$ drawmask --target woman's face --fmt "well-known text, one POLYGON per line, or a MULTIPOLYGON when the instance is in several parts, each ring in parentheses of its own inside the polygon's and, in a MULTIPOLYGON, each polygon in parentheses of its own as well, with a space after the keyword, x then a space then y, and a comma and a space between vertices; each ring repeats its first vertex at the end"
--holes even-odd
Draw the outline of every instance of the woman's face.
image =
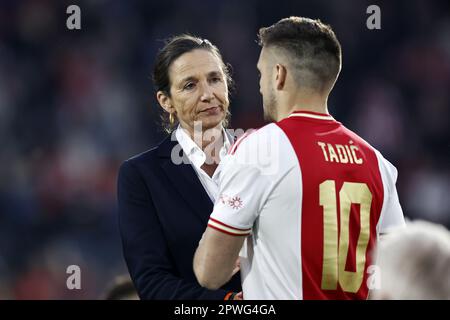
POLYGON ((177 58, 171 65, 169 69, 169 76, 171 84, 170 91, 171 97, 165 97, 161 104, 166 111, 174 113, 179 121, 182 127, 193 133, 194 131, 194 122, 201 122, 203 131, 218 126, 225 118, 229 105, 227 81, 219 58, 209 51, 201 49, 197 49, 186 53, 177 58))

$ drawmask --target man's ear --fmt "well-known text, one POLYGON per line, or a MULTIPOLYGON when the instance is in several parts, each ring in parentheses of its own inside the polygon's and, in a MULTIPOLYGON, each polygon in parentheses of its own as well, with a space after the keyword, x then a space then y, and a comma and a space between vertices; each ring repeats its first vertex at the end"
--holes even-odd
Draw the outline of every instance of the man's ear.
POLYGON ((156 95, 157 100, 160 105, 165 111, 169 113, 173 113, 175 111, 173 106, 172 105, 170 97, 164 92, 162 91, 158 91, 156 95))
POLYGON ((276 85, 276 89, 278 90, 282 90, 284 87, 287 75, 287 70, 285 66, 281 64, 276 64, 275 68, 276 68, 275 72, 276 78, 275 76, 276 85))

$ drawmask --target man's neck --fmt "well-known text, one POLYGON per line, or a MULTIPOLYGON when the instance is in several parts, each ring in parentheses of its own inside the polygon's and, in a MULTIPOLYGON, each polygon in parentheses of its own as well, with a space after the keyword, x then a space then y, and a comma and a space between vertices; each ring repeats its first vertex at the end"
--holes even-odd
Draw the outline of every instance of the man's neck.
POLYGON ((288 115, 294 112, 298 111, 315 112, 315 113, 328 114, 328 109, 327 105, 317 106, 310 106, 306 105, 296 104, 290 109, 288 115))
POLYGON ((324 114, 328 114, 327 99, 321 96, 313 95, 315 96, 304 96, 298 97, 298 96, 294 99, 289 100, 284 104, 286 108, 280 111, 278 115, 278 121, 279 121, 287 117, 291 114, 296 111, 306 111, 320 113, 324 114))

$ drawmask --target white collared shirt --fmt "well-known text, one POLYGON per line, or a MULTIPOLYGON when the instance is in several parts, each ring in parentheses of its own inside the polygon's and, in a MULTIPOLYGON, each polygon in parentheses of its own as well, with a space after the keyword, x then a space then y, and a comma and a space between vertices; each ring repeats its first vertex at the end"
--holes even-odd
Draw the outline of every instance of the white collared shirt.
MULTIPOLYGON (((200 181, 211 200, 214 204, 218 196, 218 171, 218 166, 211 178, 201 167, 206 161, 206 156, 203 150, 194 142, 186 131, 179 125, 175 134, 178 141, 185 154, 191 163, 200 181)), ((224 136, 224 143, 219 152, 219 157, 221 161, 227 153, 231 145, 229 138, 224 129, 222 129, 222 133, 224 136)))

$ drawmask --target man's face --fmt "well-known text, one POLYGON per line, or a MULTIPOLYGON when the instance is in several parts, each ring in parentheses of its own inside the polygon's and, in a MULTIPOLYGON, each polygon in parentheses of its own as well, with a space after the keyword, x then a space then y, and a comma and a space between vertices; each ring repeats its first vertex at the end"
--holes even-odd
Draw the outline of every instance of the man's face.
POLYGON ((277 102, 273 85, 272 81, 273 75, 273 69, 272 64, 269 59, 267 50, 264 47, 261 51, 257 66, 260 75, 260 79, 259 83, 260 87, 260 92, 263 98, 263 102, 264 116, 265 119, 271 121, 276 119, 277 102))
POLYGON ((201 121, 203 130, 209 129, 215 127, 224 120, 229 106, 228 89, 225 75, 222 69, 222 64, 218 57, 206 50, 201 49, 197 49, 186 53, 177 58, 172 64, 169 69, 169 77, 171 81, 170 91, 171 95, 170 100, 172 105, 175 109, 175 113, 182 127, 189 130, 194 130, 194 121, 201 121))

